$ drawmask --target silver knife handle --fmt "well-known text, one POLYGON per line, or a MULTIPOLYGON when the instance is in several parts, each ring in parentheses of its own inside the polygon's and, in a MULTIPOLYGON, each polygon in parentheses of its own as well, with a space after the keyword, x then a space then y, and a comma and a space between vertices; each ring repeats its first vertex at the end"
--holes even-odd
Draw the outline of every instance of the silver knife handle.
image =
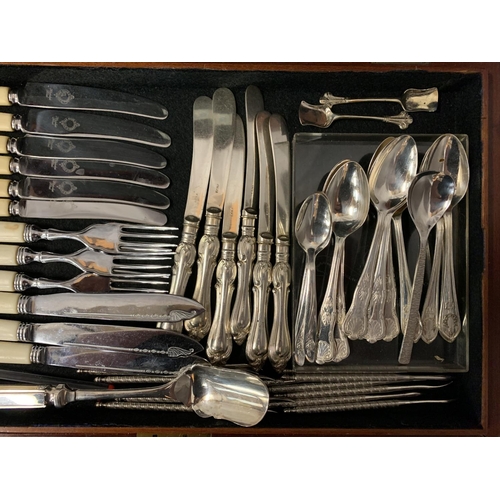
POLYGON ((247 340, 245 351, 248 363, 257 370, 261 368, 267 359, 268 351, 268 307, 269 291, 272 280, 272 271, 271 258, 272 238, 265 238, 259 235, 257 253, 257 259, 253 271, 253 293, 254 303, 252 320, 249 334, 247 340))
POLYGON ((289 289, 291 281, 291 268, 289 262, 289 244, 288 240, 278 238, 276 245, 276 262, 272 272, 274 303, 274 314, 269 343, 268 356, 273 368, 279 373, 283 371, 291 357, 292 351, 290 333, 288 322, 288 307, 289 289))
POLYGON ((216 303, 214 317, 210 331, 207 340, 207 346, 206 350, 208 358, 213 364, 225 364, 231 355, 232 349, 232 339, 229 320, 230 307, 237 271, 235 260, 236 241, 237 235, 233 233, 225 233, 222 237, 222 243, 221 258, 218 264, 216 274, 216 303))
POLYGON ((203 313, 189 320, 185 321, 184 326, 190 336, 198 340, 202 339, 208 334, 211 324, 211 288, 212 280, 220 247, 220 243, 218 235, 221 219, 221 210, 214 208, 207 210, 204 232, 198 247, 197 276, 193 299, 201 304, 204 309, 203 313))
MULTIPOLYGON (((183 229, 180 242, 176 249, 174 257, 174 265, 172 269, 172 276, 169 294, 184 296, 188 281, 192 273, 192 267, 196 258, 196 251, 195 242, 199 226, 199 218, 192 216, 187 216, 184 221, 183 229)), ((175 323, 165 323, 167 322, 158 323, 157 327, 177 332, 181 332, 183 327, 183 321, 175 323)))
POLYGON ((42 408, 46 407, 46 389, 40 386, 20 385, 5 385, 0 387, 0 409, 19 409, 42 408))
POLYGON ((254 235, 256 215, 244 211, 242 218, 242 225, 241 229, 242 235, 238 243, 237 248, 238 261, 237 264, 238 269, 237 276, 238 277, 235 301, 231 315, 230 322, 231 333, 236 344, 241 345, 244 341, 250 331, 251 319, 251 298, 250 294, 253 265, 256 254, 256 239, 254 235))

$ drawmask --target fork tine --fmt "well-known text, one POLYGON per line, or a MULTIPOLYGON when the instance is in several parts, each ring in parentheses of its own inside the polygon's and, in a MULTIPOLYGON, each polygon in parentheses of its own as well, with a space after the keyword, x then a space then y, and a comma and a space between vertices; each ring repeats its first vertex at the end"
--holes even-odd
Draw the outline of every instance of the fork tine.
POLYGON ((118 255, 113 258, 113 263, 122 264, 126 264, 129 262, 136 262, 147 261, 145 262, 154 261, 162 261, 171 260, 173 255, 175 255, 175 252, 169 251, 168 253, 162 254, 143 255, 138 254, 118 255))
POLYGON ((124 244, 120 244, 118 248, 122 252, 139 253, 158 254, 167 255, 175 252, 174 248, 178 247, 176 243, 159 243, 139 242, 136 244, 132 243, 124 244))
MULTIPOLYGON (((128 291, 133 292, 156 293, 169 293, 169 281, 165 280, 152 279, 136 278, 121 277, 119 278, 112 278, 110 282, 110 289, 116 291, 124 292, 128 291), (121 285, 127 285, 125 286, 119 286, 121 285)), ((171 277, 168 273, 165 277, 171 277)))

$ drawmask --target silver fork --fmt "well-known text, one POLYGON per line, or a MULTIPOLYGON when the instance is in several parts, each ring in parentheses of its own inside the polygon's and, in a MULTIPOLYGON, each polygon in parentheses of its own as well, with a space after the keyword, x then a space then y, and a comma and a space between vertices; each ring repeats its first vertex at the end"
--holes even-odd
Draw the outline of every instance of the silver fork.
POLYGON ((143 252, 156 253, 169 253, 177 247, 177 243, 171 242, 179 236, 171 233, 179 229, 175 227, 137 225, 116 223, 112 222, 92 225, 80 231, 66 232, 54 229, 42 229, 32 224, 23 224, 1 221, 0 226, 0 234, 2 242, 17 243, 30 243, 42 240, 49 240, 66 239, 77 240, 88 248, 105 252, 111 254, 116 254, 128 252, 137 253, 143 252))
POLYGON ((56 254, 43 251, 37 252, 27 247, 8 245, 0 245, 0 265, 9 266, 24 265, 36 262, 44 264, 57 262, 66 263, 73 265, 83 271, 105 276, 164 277, 168 274, 167 270, 171 267, 167 261, 172 258, 173 252, 162 254, 146 254, 132 253, 116 255, 112 255, 89 249, 83 249, 71 254, 56 254))
POLYGON ((121 277, 115 277, 103 276, 92 273, 82 273, 68 280, 60 281, 48 279, 42 277, 34 278, 24 274, 8 271, 0 271, 0 291, 4 291, 23 292, 31 288, 44 289, 62 288, 77 293, 93 293, 126 292, 163 293, 168 293, 169 282, 166 278, 171 275, 165 275, 165 279, 153 278, 121 277))

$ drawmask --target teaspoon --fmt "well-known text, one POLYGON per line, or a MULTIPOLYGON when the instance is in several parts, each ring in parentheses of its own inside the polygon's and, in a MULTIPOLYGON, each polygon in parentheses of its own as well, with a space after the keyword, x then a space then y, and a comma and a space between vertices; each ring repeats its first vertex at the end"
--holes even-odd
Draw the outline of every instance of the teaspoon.
POLYGON ((332 224, 329 201, 323 192, 316 192, 308 197, 303 203, 297 216, 295 227, 295 235, 299 244, 306 254, 306 261, 299 298, 295 324, 294 347, 294 358, 297 365, 302 366, 306 359, 310 362, 314 362, 316 353, 317 309, 316 282, 316 275, 315 262, 317 254, 325 248, 330 240, 332 232, 332 224))
POLYGON ((455 183, 452 177, 441 172, 427 171, 417 174, 409 189, 408 196, 408 210, 418 232, 420 241, 418 258, 413 283, 412 295, 409 316, 399 355, 399 364, 410 364, 415 335, 418 328, 418 319, 425 269, 426 248, 430 231, 449 208, 455 193, 455 183))

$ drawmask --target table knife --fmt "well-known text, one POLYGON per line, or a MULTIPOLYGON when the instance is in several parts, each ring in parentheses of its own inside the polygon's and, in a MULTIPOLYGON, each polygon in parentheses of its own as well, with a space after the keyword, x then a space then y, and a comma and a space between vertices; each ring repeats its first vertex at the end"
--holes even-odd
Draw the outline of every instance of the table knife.
POLYGON ((206 205, 206 216, 203 235, 198 246, 197 276, 193 298, 204 307, 204 313, 184 323, 185 328, 191 336, 197 339, 203 338, 209 331, 211 324, 211 290, 212 280, 220 247, 220 242, 218 237, 226 188, 228 180, 235 132, 236 114, 236 106, 234 94, 228 88, 219 88, 213 94, 213 108, 214 130, 212 162, 206 205))
POLYGON ((27 135, 20 137, 12 137, 0 136, 0 154, 14 154, 22 157, 60 159, 98 161, 106 161, 140 166, 148 168, 161 169, 167 165, 166 159, 161 155, 145 147, 130 143, 101 139, 85 139, 81 138, 63 139, 27 135))
POLYGON ((242 119, 236 115, 236 125, 234 143, 232 153, 230 173, 230 181, 227 185, 224 203, 221 240, 222 242, 221 255, 216 272, 216 301, 214 317, 207 340, 207 357, 214 364, 225 364, 231 355, 232 349, 232 338, 230 324, 230 309, 235 281, 237 274, 237 268, 235 260, 236 244, 239 232, 245 169, 245 133, 242 119))
POLYGON ((106 202, 113 202, 152 208, 160 210, 167 209, 170 204, 169 198, 155 190, 147 187, 106 180, 66 179, 56 178, 52 179, 27 177, 21 180, 0 179, 0 198, 10 197, 19 199, 34 200, 50 200, 106 202))
POLYGON ((177 321, 190 318, 203 312, 203 307, 195 301, 188 298, 167 294, 124 293, 108 294, 87 294, 61 293, 29 296, 16 293, 0 292, 0 314, 12 315, 23 314, 112 321, 137 321, 141 322, 158 321, 177 321))
POLYGON ((148 99, 132 94, 106 89, 83 86, 49 83, 28 82, 20 88, 0 87, 0 106, 18 105, 27 107, 69 109, 122 113, 162 120, 168 117, 168 111, 163 105, 148 99))
POLYGON ((29 177, 76 179, 110 180, 144 186, 159 189, 166 189, 170 184, 170 179, 160 171, 148 168, 112 162, 106 162, 64 159, 42 159, 26 157, 16 157, 0 156, 0 175, 20 174, 29 177))
POLYGON ((75 111, 30 109, 25 116, 6 113, 0 113, 0 131, 5 132, 17 131, 33 135, 68 137, 82 137, 111 139, 134 142, 163 148, 170 147, 171 139, 165 132, 144 124, 132 120, 75 111))
POLYGON ((269 343, 268 354, 269 361, 277 372, 283 371, 291 357, 292 351, 290 333, 288 322, 288 309, 289 289, 291 281, 291 269, 289 261, 291 202, 291 173, 290 146, 286 123, 282 116, 273 113, 269 119, 269 126, 271 139, 276 189, 275 264, 272 271, 274 306, 274 314, 269 343))
POLYGON ((256 128, 259 163, 259 202, 257 248, 257 256, 253 271, 253 312, 251 325, 245 348, 245 352, 248 363, 256 369, 260 369, 266 361, 268 353, 268 315, 269 288, 272 281, 272 275, 271 254, 274 235, 274 216, 275 204, 274 169, 269 128, 270 112, 262 111, 256 115, 256 128))
POLYGON ((38 219, 64 219, 115 220, 148 225, 163 226, 167 223, 167 216, 161 211, 149 208, 132 205, 126 205, 122 203, 78 201, 44 200, 16 200, 0 199, 0 217, 6 217, 10 215, 38 219))
POLYGON ((251 322, 251 286, 253 265, 256 253, 256 239, 254 234, 258 207, 258 176, 257 153, 255 126, 255 118, 257 113, 264 110, 264 104, 262 94, 256 86, 252 85, 246 88, 245 97, 246 127, 246 156, 245 183, 242 208, 241 233, 237 248, 237 279, 236 294, 230 320, 231 332, 234 340, 239 346, 243 343, 249 333, 251 322))
POLYGON ((27 323, 10 320, 0 320, 0 341, 19 342, 48 345, 71 345, 100 348, 111 350, 146 352, 153 352, 171 357, 180 357, 189 356, 202 351, 203 347, 195 340, 183 334, 159 330, 155 328, 131 327, 101 324, 69 323, 27 323))
POLYGON ((164 374, 176 372, 182 368, 196 362, 206 362, 203 358, 193 355, 173 358, 159 354, 146 354, 142 352, 105 350, 92 347, 70 345, 56 346, 43 346, 27 343, 8 342, 0 341, 0 364, 39 365, 74 368, 75 369, 96 370, 100 372, 127 373, 143 373, 164 374))
MULTIPOLYGON (((172 272, 172 277, 170 289, 170 293, 178 295, 184 295, 196 256, 196 249, 195 244, 200 222, 204 209, 211 167, 213 146, 213 118, 212 99, 205 96, 199 96, 193 104, 193 147, 191 169, 187 200, 184 215, 184 223, 180 242, 176 249, 175 260, 172 272)), ((181 332, 184 323, 172 325, 162 324, 158 327, 171 329, 181 332)))

